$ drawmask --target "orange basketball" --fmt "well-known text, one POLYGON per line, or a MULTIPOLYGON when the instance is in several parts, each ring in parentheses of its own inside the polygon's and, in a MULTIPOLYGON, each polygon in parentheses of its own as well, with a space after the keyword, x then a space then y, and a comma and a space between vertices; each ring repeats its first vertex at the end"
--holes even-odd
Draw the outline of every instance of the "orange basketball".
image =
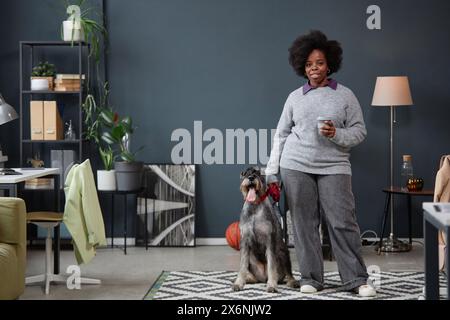
POLYGON ((231 223, 226 230, 226 239, 230 247, 231 247, 236 250, 240 250, 240 234, 239 221, 231 223))

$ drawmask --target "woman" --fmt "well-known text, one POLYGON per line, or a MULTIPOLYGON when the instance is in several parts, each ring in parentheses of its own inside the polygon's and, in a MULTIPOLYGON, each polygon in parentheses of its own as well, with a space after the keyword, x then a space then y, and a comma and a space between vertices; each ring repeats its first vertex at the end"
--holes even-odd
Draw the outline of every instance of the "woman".
POLYGON ((320 218, 319 211, 323 212, 328 227, 331 243, 343 285, 342 290, 356 291, 361 297, 376 296, 376 291, 368 282, 368 275, 361 253, 361 243, 359 226, 356 221, 354 197, 352 191, 351 180, 350 149, 363 141, 366 135, 366 130, 361 108, 357 99, 352 91, 328 77, 339 70, 342 60, 342 50, 338 41, 328 41, 326 36, 320 31, 313 31, 296 39, 290 49, 290 63, 298 75, 307 78, 309 81, 289 95, 278 123, 270 158, 266 168, 267 182, 278 183, 276 174, 280 173, 285 189, 294 229, 295 248, 301 274, 300 289, 302 293, 313 293, 323 289, 323 260, 319 230, 320 218), (318 130, 318 117, 326 120, 318 130))

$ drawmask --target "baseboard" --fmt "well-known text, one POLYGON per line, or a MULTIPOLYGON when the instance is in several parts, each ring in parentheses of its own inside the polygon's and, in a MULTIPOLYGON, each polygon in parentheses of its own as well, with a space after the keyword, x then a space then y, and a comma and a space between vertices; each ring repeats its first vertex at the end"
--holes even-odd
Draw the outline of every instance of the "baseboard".
MULTIPOLYGON (((379 238, 377 237, 364 237, 363 239, 362 237, 363 245, 372 245, 379 242, 379 238)), ((413 244, 415 243, 419 243, 423 244, 424 242, 424 238, 412 238, 413 244)), ((409 238, 398 238, 398 240, 408 243, 409 242, 409 238)))
POLYGON ((215 246, 228 245, 226 238, 196 238, 196 245, 215 246))

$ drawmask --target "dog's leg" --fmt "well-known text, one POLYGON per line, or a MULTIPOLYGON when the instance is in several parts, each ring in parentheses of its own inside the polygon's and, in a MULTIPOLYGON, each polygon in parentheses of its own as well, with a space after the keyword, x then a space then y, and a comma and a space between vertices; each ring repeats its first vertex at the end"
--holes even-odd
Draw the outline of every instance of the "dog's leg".
POLYGON ((234 283, 232 289, 235 291, 239 291, 243 289, 246 283, 246 279, 248 278, 248 274, 250 274, 249 267, 249 253, 248 246, 244 244, 241 248, 240 267, 237 278, 234 283))
POLYGON ((268 277, 267 286, 267 292, 271 292, 273 293, 278 292, 277 289, 278 277, 279 279, 277 267, 276 257, 271 247, 269 246, 268 246, 266 251, 267 263, 267 273, 268 277))

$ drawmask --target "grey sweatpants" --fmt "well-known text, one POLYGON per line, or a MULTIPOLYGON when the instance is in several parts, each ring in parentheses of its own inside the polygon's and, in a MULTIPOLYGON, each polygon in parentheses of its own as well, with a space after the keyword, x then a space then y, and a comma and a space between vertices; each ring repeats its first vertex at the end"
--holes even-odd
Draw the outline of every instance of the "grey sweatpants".
POLYGON ((319 204, 327 224, 333 252, 337 262, 339 272, 343 285, 341 290, 350 290, 367 283, 368 275, 361 253, 362 246, 360 236, 360 230, 356 220, 354 198, 351 183, 351 176, 342 174, 334 175, 317 175, 305 173, 295 170, 281 168, 280 171, 293 224, 295 249, 301 275, 300 285, 310 284, 319 290, 323 289, 324 278, 323 261, 319 230, 320 221, 319 204))

